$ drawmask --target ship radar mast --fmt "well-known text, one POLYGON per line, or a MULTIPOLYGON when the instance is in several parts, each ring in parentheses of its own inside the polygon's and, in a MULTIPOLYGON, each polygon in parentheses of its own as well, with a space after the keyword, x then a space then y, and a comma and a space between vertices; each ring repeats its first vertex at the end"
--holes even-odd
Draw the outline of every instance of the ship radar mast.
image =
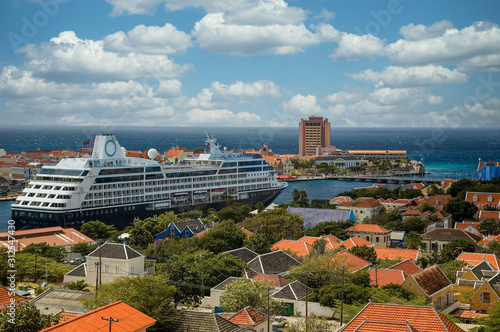
POLYGON ((222 152, 220 150, 220 146, 221 145, 217 144, 217 139, 212 136, 212 137, 209 136, 207 132, 205 132, 206 136, 207 136, 206 143, 210 150, 210 154, 212 158, 213 157, 217 158, 222 156, 222 152))

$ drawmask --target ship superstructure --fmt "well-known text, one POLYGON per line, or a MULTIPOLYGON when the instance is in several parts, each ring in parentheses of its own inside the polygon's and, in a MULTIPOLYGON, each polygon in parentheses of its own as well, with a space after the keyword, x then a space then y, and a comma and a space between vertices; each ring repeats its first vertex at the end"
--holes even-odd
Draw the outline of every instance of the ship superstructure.
POLYGON ((157 152, 153 149, 149 151, 150 159, 125 157, 125 149, 121 147, 113 134, 96 135, 92 156, 88 158, 70 158, 64 159, 54 166, 45 166, 28 185, 12 206, 12 218, 18 223, 29 228, 58 225, 64 227, 80 227, 85 221, 98 220, 123 228, 132 221, 149 217, 154 217, 167 210, 184 211, 195 209, 205 210, 210 207, 219 208, 226 206, 228 200, 253 204, 259 202, 268 203, 286 187, 286 183, 276 181, 274 168, 266 163, 260 154, 223 153, 214 138, 207 135, 206 143, 211 151, 196 158, 187 159, 178 164, 162 164, 157 160, 157 152))

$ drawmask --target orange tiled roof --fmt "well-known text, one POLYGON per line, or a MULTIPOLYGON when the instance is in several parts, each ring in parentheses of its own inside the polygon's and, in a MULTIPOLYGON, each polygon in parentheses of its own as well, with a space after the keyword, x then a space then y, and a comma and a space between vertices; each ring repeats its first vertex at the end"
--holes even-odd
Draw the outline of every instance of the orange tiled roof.
POLYGON ((475 319, 479 318, 488 317, 489 315, 485 313, 481 313, 474 310, 466 309, 458 309, 453 312, 453 316, 463 319, 475 319))
POLYGON ((420 189, 420 190, 424 188, 425 187, 424 184, 420 183, 410 183, 409 186, 412 186, 416 188, 416 189, 420 189))
POLYGON ((353 206, 357 207, 368 208, 372 208, 376 207, 381 206, 381 203, 373 198, 369 197, 361 197, 354 201, 354 202, 353 206))
POLYGON ((183 151, 184 150, 171 149, 173 150, 169 150, 167 154, 167 157, 178 157, 183 151))
POLYGON ((354 200, 351 197, 347 196, 338 196, 333 198, 329 201, 332 202, 344 203, 347 202, 351 202, 354 200))
POLYGON ((400 270, 388 269, 379 269, 369 268, 370 280, 370 285, 376 285, 380 287, 391 283, 400 285, 404 282, 405 278, 404 272, 400 270))
POLYGON ((13 297, 9 296, 9 290, 3 286, 0 285, 0 310, 4 310, 5 309, 7 304, 11 303, 11 298, 14 299, 15 303, 23 302, 27 302, 30 300, 17 295, 11 296, 13 297))
POLYGON ((388 259, 393 260, 398 259, 405 260, 409 259, 413 261, 417 261, 420 255, 420 251, 416 249, 391 248, 374 247, 378 259, 388 259))
POLYGON ((209 229, 208 228, 204 230, 197 234, 195 235, 198 237, 200 237, 204 235, 209 231, 211 230, 209 229))
MULTIPOLYGON (((464 332, 463 330, 440 313, 431 307, 410 306, 391 304, 383 304, 369 303, 346 325, 338 331, 347 332, 354 332, 365 321, 373 321, 399 323, 408 323, 418 331, 439 332, 464 332)), ((386 330, 384 331, 392 331, 392 329, 386 330)))
POLYGON ((404 212, 403 215, 420 215, 421 213, 417 210, 408 210, 404 212))
MULTIPOLYGON (((15 247, 16 251, 22 251, 28 244, 45 243, 49 245, 64 246, 76 244, 82 242, 93 242, 94 240, 81 233, 73 228, 63 228, 59 226, 54 227, 50 227, 34 229, 22 230, 16 231, 16 242, 15 247)), ((7 247, 8 245, 8 240, 9 232, 2 232, 0 235, 0 245, 7 247)))
POLYGON ((500 219, 500 211, 494 211, 480 210, 479 213, 479 219, 500 219))
POLYGON ((59 331, 64 332, 68 331, 89 332, 96 332, 100 331, 105 332, 109 331, 109 322, 101 319, 103 317, 108 318, 112 318, 120 321, 117 323, 112 323, 112 331, 117 332, 129 332, 136 331, 147 328, 155 324, 156 320, 121 301, 118 301, 91 311, 72 319, 42 330, 43 332, 54 331, 59 331))
POLYGON ((283 277, 278 275, 270 274, 258 274, 250 279, 262 281, 269 283, 271 286, 276 287, 282 287, 287 285, 288 284, 287 280, 283 277))
POLYGON ((253 233, 243 227, 242 226, 241 231, 246 235, 247 239, 253 234, 253 233))
POLYGON ((458 256, 456 260, 460 260, 463 261, 469 265, 474 266, 475 266, 483 261, 483 260, 489 263, 492 268, 497 271, 500 270, 500 259, 493 254, 475 253, 463 252, 458 256))
MULTIPOLYGON (((500 242, 498 238, 497 239, 497 236, 493 235, 491 235, 489 236, 483 240, 483 245, 485 245, 492 241, 494 239, 495 239, 500 242)), ((500 237, 500 235, 498 236, 498 237, 500 237)))
POLYGON ((78 317, 80 314, 77 313, 61 312, 59 314, 59 322, 62 322, 67 321, 74 318, 78 317))
POLYGON ((490 205, 495 206, 499 206, 500 204, 500 193, 492 193, 472 192, 467 192, 466 195, 465 200, 474 204, 479 207, 482 207, 490 205))
POLYGON ((333 260, 337 262, 342 266, 346 266, 348 271, 352 272, 355 272, 364 268, 368 267, 371 263, 361 258, 346 250, 344 250, 334 254, 332 260, 333 260))
POLYGON ((271 251, 276 251, 281 250, 285 251, 288 250, 295 253, 299 257, 304 257, 310 253, 313 249, 312 245, 303 241, 287 240, 284 239, 276 243, 271 247, 271 251))
POLYGON ((411 275, 420 271, 421 271, 421 268, 416 265, 412 260, 408 259, 407 259, 390 267, 390 269, 400 270, 404 272, 407 275, 411 275))
POLYGON ((369 247, 372 246, 374 246, 374 244, 370 242, 365 240, 358 237, 353 237, 355 238, 350 238, 340 243, 340 245, 342 245, 349 249, 355 246, 361 246, 365 245, 369 247))
POLYGON ((451 195, 434 195, 436 196, 427 197, 424 201, 434 206, 443 206, 449 201, 453 198, 452 197, 451 195))
POLYGON ((456 222, 455 225, 455 229, 459 229, 464 230, 470 226, 477 230, 479 230, 479 222, 456 222))
POLYGON ((444 179, 441 183, 441 187, 446 188, 450 186, 454 183, 456 182, 456 180, 446 179, 444 179))
POLYGON ((325 249, 329 249, 327 250, 334 249, 335 249, 341 246, 338 242, 338 238, 332 235, 327 235, 325 236, 319 237, 305 236, 298 240, 298 241, 302 241, 308 243, 312 245, 316 241, 322 239, 327 242, 326 243, 325 249))
POLYGON ((237 313, 232 316, 228 320, 234 324, 238 325, 249 326, 253 327, 267 321, 268 317, 262 313, 256 310, 251 307, 245 307, 237 313))
POLYGON ((359 232, 378 233, 385 233, 390 232, 390 231, 378 225, 374 224, 354 224, 356 225, 350 227, 346 229, 346 231, 359 232))
POLYGON ((403 323, 383 322, 375 321, 363 320, 360 325, 356 328, 355 332, 385 332, 389 331, 394 332, 420 332, 407 323, 403 323))

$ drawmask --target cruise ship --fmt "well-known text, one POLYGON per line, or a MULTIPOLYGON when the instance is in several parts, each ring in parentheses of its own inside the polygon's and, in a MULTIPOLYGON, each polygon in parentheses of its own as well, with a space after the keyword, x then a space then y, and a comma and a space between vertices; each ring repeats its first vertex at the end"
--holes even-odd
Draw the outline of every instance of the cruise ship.
POLYGON ((147 152, 150 159, 126 157, 126 151, 112 134, 96 135, 91 158, 69 158, 61 160, 54 166, 44 166, 36 176, 27 186, 12 206, 12 219, 16 221, 17 229, 55 226, 79 228, 86 221, 99 220, 108 224, 113 224, 120 230, 136 220, 157 216, 166 211, 182 212, 195 209, 206 210, 211 207, 218 209, 225 207, 231 201, 248 203, 253 205, 259 202, 268 203, 288 185, 276 180, 274 168, 266 163, 260 154, 246 154, 221 151, 216 139, 207 135, 206 143, 209 148, 209 153, 201 154, 196 158, 188 158, 177 164, 163 164, 157 161, 158 153, 153 148, 147 152))

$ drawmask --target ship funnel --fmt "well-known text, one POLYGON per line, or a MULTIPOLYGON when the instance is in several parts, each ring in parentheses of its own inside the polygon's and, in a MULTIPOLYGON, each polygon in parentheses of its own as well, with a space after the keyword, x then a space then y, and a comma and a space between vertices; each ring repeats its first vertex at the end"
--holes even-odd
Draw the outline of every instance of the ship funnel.
POLYGON ((94 142, 94 146, 92 156, 92 158, 97 159, 122 159, 126 157, 118 142, 115 136, 111 134, 103 134, 101 135, 97 135, 94 142))

